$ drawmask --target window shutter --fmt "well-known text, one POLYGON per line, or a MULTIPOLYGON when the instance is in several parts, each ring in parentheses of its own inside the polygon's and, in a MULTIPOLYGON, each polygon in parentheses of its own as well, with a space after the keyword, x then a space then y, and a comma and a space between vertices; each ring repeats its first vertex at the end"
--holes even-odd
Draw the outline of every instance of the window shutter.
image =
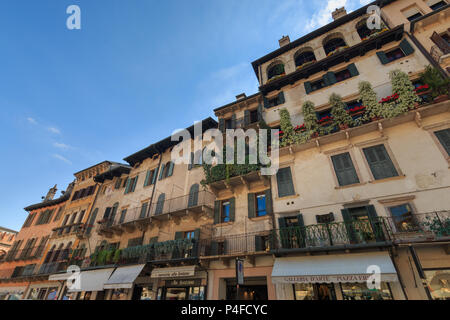
POLYGON ((234 197, 230 199, 230 221, 233 222, 235 221, 235 199, 234 197))
POLYGON ((130 189, 131 180, 128 176, 127 181, 126 187, 125 190, 125 192, 123 193, 128 194, 130 189))
POLYGON ((116 190, 120 189, 121 185, 121 181, 123 181, 119 178, 117 178, 115 186, 115 190, 116 190))
POLYGON ((158 215, 163 213, 165 198, 165 193, 161 194, 160 195, 158 198, 155 211, 155 215, 158 215))
POLYGON ((143 204, 142 204, 140 216, 140 219, 144 219, 146 216, 147 214, 148 204, 147 202, 143 204))
POLYGON ((256 217, 255 199, 255 194, 253 193, 248 193, 248 218, 252 218, 256 217))
POLYGON ((182 232, 176 232, 175 235, 175 240, 182 240, 184 237, 184 233, 182 232))
POLYGON ((430 39, 436 44, 443 53, 445 55, 450 53, 450 46, 445 39, 444 39, 436 32, 434 32, 430 39))
POLYGON ((159 180, 162 180, 163 178, 165 168, 165 164, 162 164, 160 169, 159 180))
POLYGON ((188 208, 194 207, 198 205, 199 188, 199 184, 195 184, 191 186, 189 194, 188 203, 188 208))
POLYGON ((443 130, 435 132, 435 134, 438 139, 446 151, 449 156, 450 156, 450 129, 446 129, 444 130, 443 130))
POLYGON ((201 231, 199 228, 195 230, 194 233, 194 239, 196 240, 200 240, 200 231, 201 231))
POLYGON ((267 189, 265 192, 266 207, 266 211, 268 215, 274 214, 273 213, 273 206, 272 197, 272 193, 271 189, 267 189))
POLYGON ((104 214, 103 219, 109 219, 112 208, 110 207, 109 207, 105 209, 105 213, 104 214))
POLYGON ((337 83, 337 80, 334 72, 329 72, 328 71, 327 76, 329 83, 329 85, 333 85, 333 84, 337 83))
POLYGON ((387 152, 384 145, 379 145, 372 147, 363 149, 364 153, 373 175, 375 180, 398 176, 398 173, 387 152))
POLYGON ((210 255, 213 256, 217 256, 218 254, 218 242, 216 241, 211 241, 210 248, 210 255))
POLYGON ((150 175, 151 171, 149 169, 146 174, 145 182, 144 183, 144 187, 148 186, 149 184, 150 175))
POLYGON ((348 66, 348 70, 352 78, 353 77, 357 76, 359 75, 359 71, 357 69, 355 64, 353 63, 348 66))
POLYGON ((188 165, 188 170, 192 170, 194 162, 194 154, 195 153, 191 152, 190 161, 188 165))
POLYGON ((225 133, 225 121, 222 117, 220 120, 219 118, 219 130, 224 133, 225 133))
POLYGON ((247 126, 250 124, 250 110, 244 110, 244 125, 247 126))
POLYGON ((295 194, 293 185, 291 172, 290 167, 286 167, 288 168, 280 168, 277 174, 278 194, 280 198, 293 195, 295 194))
POLYGON ((255 252, 258 252, 265 251, 265 247, 264 242, 265 244, 264 238, 262 236, 256 235, 255 238, 255 252))
POLYGON ((386 240, 384 235, 384 231, 382 222, 378 219, 378 216, 375 208, 372 204, 366 207, 366 208, 369 220, 373 230, 374 235, 377 241, 378 242, 382 242, 386 240))
POLYGON ((304 87, 305 87, 306 94, 310 94, 312 91, 312 89, 311 82, 308 81, 304 83, 304 87))
POLYGON ((258 121, 262 121, 263 119, 263 109, 261 104, 259 104, 258 107, 257 111, 258 121))
POLYGON ((356 237, 355 230, 353 224, 353 219, 348 209, 342 209, 341 211, 345 225, 347 232, 349 243, 355 243, 356 241, 356 237))
POLYGON ((173 174, 174 167, 174 163, 172 162, 170 162, 169 165, 167 177, 171 177, 173 174))
POLYGON ((123 209, 121 213, 120 220, 119 219, 119 224, 121 224, 125 221, 127 210, 128 209, 123 209))
POLYGON ((220 222, 221 206, 221 202, 220 200, 216 200, 214 206, 214 224, 219 224, 220 222))
POLYGON ((117 211, 118 207, 118 205, 114 205, 111 211, 110 223, 108 224, 109 226, 113 224, 117 211))
POLYGON ((384 65, 388 63, 389 63, 389 61, 385 53, 386 52, 381 51, 379 52, 376 53, 376 54, 382 64, 384 65))
POLYGON ((360 182, 355 169, 351 158, 349 153, 345 153, 337 155, 331 157, 337 178, 340 186, 345 186, 358 183, 360 182))
POLYGON ((138 174, 135 178, 131 191, 132 192, 134 192, 138 181, 139 176, 138 174))
POLYGON ((279 225, 279 229, 282 229, 287 227, 286 220, 287 219, 283 217, 279 217, 281 218, 278 218, 279 225))
POLYGON ((400 44, 399 46, 406 56, 411 55, 413 52, 414 54, 414 49, 406 39, 404 39, 400 44))
POLYGON ((231 120, 231 127, 232 129, 236 129, 236 114, 233 114, 231 120))
POLYGON ((331 83, 328 77, 328 73, 326 74, 322 77, 324 84, 325 88, 326 87, 331 85, 331 83))
POLYGON ((154 170, 152 178, 152 182, 151 183, 152 185, 156 183, 157 175, 158 177, 159 168, 158 168, 154 169, 154 170))
POLYGON ((270 108, 269 101, 265 96, 263 99, 264 104, 264 108, 270 108))
POLYGON ((283 91, 279 93, 278 96, 278 102, 280 105, 285 103, 285 96, 283 91))

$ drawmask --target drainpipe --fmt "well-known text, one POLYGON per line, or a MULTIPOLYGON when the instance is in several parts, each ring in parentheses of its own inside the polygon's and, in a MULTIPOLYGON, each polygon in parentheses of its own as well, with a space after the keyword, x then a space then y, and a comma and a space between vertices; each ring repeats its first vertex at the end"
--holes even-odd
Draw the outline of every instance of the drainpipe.
POLYGON ((420 278, 421 278, 423 286, 429 300, 433 300, 433 299, 429 290, 427 286, 426 279, 426 277, 423 271, 422 266, 416 252, 414 247, 411 245, 408 246, 408 247, 416 267, 418 273, 420 278))
POLYGON ((404 295, 405 296, 406 300, 410 300, 409 299, 406 292, 404 283, 402 278, 399 272, 399 270, 396 261, 395 262, 393 250, 392 248, 389 248, 389 254, 392 262, 397 273, 398 278, 404 295))

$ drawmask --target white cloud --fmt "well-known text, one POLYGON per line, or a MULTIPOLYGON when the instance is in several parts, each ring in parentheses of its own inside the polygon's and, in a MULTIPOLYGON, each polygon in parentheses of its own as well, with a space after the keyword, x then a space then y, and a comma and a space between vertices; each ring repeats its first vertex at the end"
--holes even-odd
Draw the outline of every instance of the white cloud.
POLYGON ((64 157, 58 154, 53 154, 52 156, 55 158, 64 162, 71 165, 72 163, 71 161, 64 157))
POLYGON ((46 129, 52 133, 57 134, 61 134, 61 132, 58 128, 54 127, 49 127, 46 129))
POLYGON ((71 149, 71 146, 67 145, 67 144, 55 142, 54 144, 53 142, 53 146, 56 148, 62 149, 65 150, 71 149))
POLYGON ((327 0, 326 5, 321 5, 322 9, 315 13, 313 15, 307 22, 305 26, 306 31, 311 31, 327 24, 332 21, 332 17, 331 13, 336 9, 347 5, 347 0, 327 0))
POLYGON ((33 118, 32 117, 28 117, 27 120, 30 124, 37 125, 37 121, 33 118))

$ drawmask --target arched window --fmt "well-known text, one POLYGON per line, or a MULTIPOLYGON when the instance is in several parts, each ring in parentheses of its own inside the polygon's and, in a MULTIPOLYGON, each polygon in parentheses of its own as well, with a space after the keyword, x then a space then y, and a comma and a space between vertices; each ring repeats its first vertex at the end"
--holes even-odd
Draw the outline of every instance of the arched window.
POLYGON ((295 63, 296 67, 299 67, 305 64, 305 63, 317 61, 315 55, 313 51, 308 50, 300 53, 295 56, 295 63))
POLYGON ((161 194, 160 194, 158 198, 156 207, 155 211, 155 215, 158 215, 163 213, 165 198, 165 194, 163 193, 161 194))
POLYGON ((338 48, 345 47, 346 45, 345 41, 342 38, 338 37, 337 38, 333 38, 325 42, 324 47, 325 52, 327 55, 338 49, 338 48))
POLYGON ((279 63, 272 66, 270 67, 267 72, 268 74, 268 78, 269 80, 277 76, 279 76, 285 74, 285 70, 284 65, 285 64, 279 63))
POLYGON ((198 205, 199 189, 199 185, 197 184, 195 184, 191 186, 189 194, 188 207, 194 207, 198 205))
POLYGON ((44 260, 44 263, 46 263, 50 262, 53 254, 56 247, 56 244, 55 246, 54 244, 48 252, 44 260))
POLYGON ((51 262, 55 262, 61 260, 62 253, 64 245, 65 244, 60 244, 53 257, 51 262))
POLYGON ((356 26, 357 31, 361 39, 362 40, 366 38, 371 34, 373 30, 370 30, 367 26, 367 19, 363 19, 363 20, 359 22, 356 26))
POLYGON ((61 259, 59 260, 65 260, 69 258, 70 250, 71 252, 72 242, 69 242, 65 248, 62 253, 61 259))
POLYGON ((112 208, 110 216, 108 222, 108 226, 112 226, 114 223, 115 218, 119 205, 119 203, 115 203, 112 208))

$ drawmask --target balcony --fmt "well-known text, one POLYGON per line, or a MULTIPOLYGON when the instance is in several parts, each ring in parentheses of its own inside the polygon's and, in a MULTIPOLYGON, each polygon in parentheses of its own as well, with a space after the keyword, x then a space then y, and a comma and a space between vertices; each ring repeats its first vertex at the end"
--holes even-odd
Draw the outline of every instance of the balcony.
POLYGON ((196 220, 205 214, 212 217, 215 197, 214 194, 207 191, 199 191, 199 192, 153 203, 150 207, 146 206, 133 208, 128 210, 125 215, 118 215, 113 220, 109 219, 101 222, 98 232, 108 237, 114 234, 120 235, 124 232, 133 232, 138 228, 145 231, 146 226, 150 224, 150 220, 164 221, 172 219, 176 220, 183 216, 190 215, 196 220))
POLYGON ((255 256, 269 254, 271 247, 271 234, 270 230, 265 232, 251 233, 219 237, 215 237, 211 239, 200 240, 200 256, 202 261, 206 261, 220 259, 226 264, 238 257, 246 257, 249 261, 254 263, 255 256))
POLYGON ((74 224, 66 225, 56 228, 53 229, 52 238, 56 238, 61 237, 68 235, 72 235, 74 234, 80 237, 84 234, 85 226, 85 224, 81 223, 78 223, 74 224))
POLYGON ((278 230, 273 230, 271 237, 271 249, 274 254, 281 254, 293 252, 304 252, 327 251, 352 249, 374 247, 382 247, 391 245, 389 226, 383 218, 377 218, 375 219, 363 219, 350 222, 341 222, 311 225, 303 227, 297 226, 282 228, 278 230))
POLYGON ((6 255, 3 260, 0 261, 0 263, 4 262, 21 261, 37 259, 41 258, 44 250, 44 246, 38 246, 36 247, 32 247, 27 249, 17 250, 10 250, 6 255))
POLYGON ((415 214, 396 217, 389 217, 385 218, 389 227, 392 239, 396 243, 408 243, 421 242, 446 241, 450 240, 450 211, 441 211, 437 212, 419 214, 415 214))

